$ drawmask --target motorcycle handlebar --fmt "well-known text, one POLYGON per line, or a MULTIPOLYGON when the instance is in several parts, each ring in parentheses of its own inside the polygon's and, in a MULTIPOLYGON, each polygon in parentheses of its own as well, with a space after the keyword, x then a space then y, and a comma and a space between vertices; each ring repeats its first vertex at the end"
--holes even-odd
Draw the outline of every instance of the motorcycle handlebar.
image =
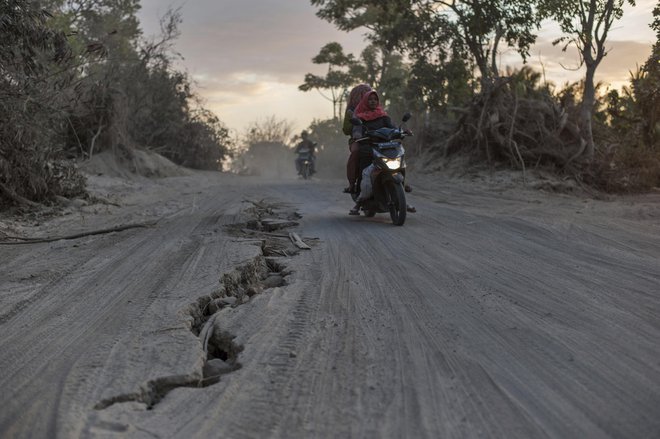
MULTIPOLYGON (((376 132, 374 131, 367 131, 364 133, 365 137, 356 140, 357 142, 367 140, 371 140, 371 136, 376 132)), ((413 136, 413 132, 407 132, 400 130, 399 131, 400 139, 402 139, 409 136, 413 136)))

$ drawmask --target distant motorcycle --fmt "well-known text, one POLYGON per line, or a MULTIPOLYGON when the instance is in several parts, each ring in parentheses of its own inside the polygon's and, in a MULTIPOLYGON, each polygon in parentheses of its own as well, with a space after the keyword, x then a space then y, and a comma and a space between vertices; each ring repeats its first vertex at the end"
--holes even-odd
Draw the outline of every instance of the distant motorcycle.
MULTIPOLYGON (((364 137, 357 140, 360 145, 360 167, 361 171, 372 165, 368 172, 372 171, 366 177, 371 178, 371 194, 365 197, 359 192, 350 194, 355 202, 360 202, 360 207, 366 217, 372 217, 377 213, 389 213, 393 224, 401 226, 405 223, 407 208, 404 186, 405 176, 405 151, 401 141, 412 134, 403 129, 403 124, 398 128, 383 128, 365 132, 364 137)), ((362 121, 358 118, 354 118, 350 121, 355 125, 362 125, 362 121)), ((411 117, 411 113, 405 113, 402 122, 407 122, 411 117)), ((357 187, 363 187, 362 180, 366 176, 361 176, 357 187)))
MULTIPOLYGON (((314 172, 313 165, 313 157, 312 150, 308 148, 304 147, 298 151, 298 156, 297 160, 300 165, 300 169, 299 174, 305 179, 309 179, 314 172)), ((316 142, 312 145, 316 146, 316 142)))

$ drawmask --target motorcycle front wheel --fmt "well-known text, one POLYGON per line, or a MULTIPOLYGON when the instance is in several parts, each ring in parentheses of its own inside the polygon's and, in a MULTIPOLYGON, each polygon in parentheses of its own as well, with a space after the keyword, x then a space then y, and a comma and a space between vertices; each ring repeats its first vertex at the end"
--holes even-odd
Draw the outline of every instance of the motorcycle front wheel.
POLYGON ((404 189, 402 184, 392 183, 387 185, 387 189, 389 201, 389 206, 390 216, 394 225, 401 226, 404 224, 406 218, 407 208, 404 189))

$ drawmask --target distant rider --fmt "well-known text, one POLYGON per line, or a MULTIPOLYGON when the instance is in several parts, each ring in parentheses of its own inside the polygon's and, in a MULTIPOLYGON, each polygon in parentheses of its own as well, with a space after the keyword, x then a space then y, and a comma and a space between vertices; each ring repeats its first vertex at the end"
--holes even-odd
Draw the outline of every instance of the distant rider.
POLYGON ((315 153, 316 143, 308 139, 309 135, 307 131, 301 131, 301 141, 295 148, 294 152, 299 155, 297 159, 296 158, 295 164, 298 175, 301 175, 302 169, 302 163, 304 159, 300 156, 301 152, 305 152, 309 151, 311 162, 311 167, 310 171, 312 175, 316 172, 315 167, 315 153))

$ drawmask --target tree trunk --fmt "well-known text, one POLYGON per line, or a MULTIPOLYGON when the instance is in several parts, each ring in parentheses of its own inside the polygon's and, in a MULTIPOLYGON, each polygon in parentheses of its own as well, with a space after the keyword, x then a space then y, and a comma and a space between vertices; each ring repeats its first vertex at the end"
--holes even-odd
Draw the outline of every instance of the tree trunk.
POLYGON ((376 89, 380 89, 381 97, 384 101, 380 104, 385 107, 389 98, 387 91, 382 89, 382 85, 387 76, 389 67, 389 57, 390 51, 385 48, 381 47, 381 63, 379 77, 375 86, 376 89))
POLYGON ((498 50, 499 44, 504 34, 504 32, 501 26, 497 26, 496 31, 494 38, 493 45, 491 52, 491 68, 492 74, 494 78, 499 78, 499 72, 497 64, 498 58, 498 50))
POLYGON ((483 94, 490 90, 491 80, 491 66, 489 62, 489 58, 490 50, 483 51, 485 49, 481 46, 480 42, 466 34, 463 34, 470 52, 473 56, 481 77, 480 78, 481 94, 483 94))
POLYGON ((477 66, 481 75, 480 80, 481 89, 481 93, 483 94, 490 90, 490 87, 492 83, 491 72, 487 59, 481 56, 476 57, 477 66))
POLYGON ((584 92, 581 110, 580 124, 581 130, 581 134, 586 143, 586 147, 582 157, 583 160, 589 162, 593 159, 595 150, 592 128, 593 109, 595 102, 595 91, 594 78, 597 65, 596 63, 587 63, 587 69, 584 86, 584 92))

